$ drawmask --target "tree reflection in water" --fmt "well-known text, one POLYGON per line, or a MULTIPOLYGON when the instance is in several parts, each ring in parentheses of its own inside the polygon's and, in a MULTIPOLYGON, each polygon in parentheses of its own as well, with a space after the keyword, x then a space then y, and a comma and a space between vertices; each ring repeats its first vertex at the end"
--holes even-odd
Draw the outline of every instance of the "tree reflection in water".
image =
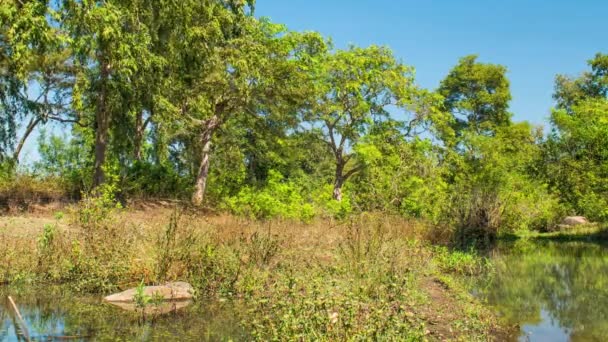
POLYGON ((602 245, 586 242, 529 241, 521 240, 514 243, 509 243, 500 246, 492 253, 496 272, 478 287, 478 293, 491 304, 496 306, 501 314, 510 322, 522 326, 523 333, 528 333, 530 340, 540 339, 545 340, 601 341, 608 340, 608 249, 602 245))

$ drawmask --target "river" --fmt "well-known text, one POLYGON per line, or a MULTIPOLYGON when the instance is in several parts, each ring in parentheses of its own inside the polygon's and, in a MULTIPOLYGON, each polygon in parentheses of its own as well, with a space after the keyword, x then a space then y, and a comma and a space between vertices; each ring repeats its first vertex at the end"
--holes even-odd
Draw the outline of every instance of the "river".
POLYGON ((509 323, 519 326, 521 331, 519 341, 608 341, 608 247, 589 241, 571 241, 567 242, 544 239, 501 243, 491 256, 496 271, 478 283, 475 293, 495 308, 509 323))

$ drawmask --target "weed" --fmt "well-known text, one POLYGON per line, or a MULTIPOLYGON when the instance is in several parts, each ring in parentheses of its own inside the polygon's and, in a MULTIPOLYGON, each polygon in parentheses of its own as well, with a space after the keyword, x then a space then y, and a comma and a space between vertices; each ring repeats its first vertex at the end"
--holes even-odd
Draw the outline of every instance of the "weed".
POLYGON ((488 259, 480 256, 472 248, 469 251, 451 250, 445 247, 436 247, 434 250, 434 259, 437 265, 443 272, 452 273, 469 276, 478 275, 490 272, 492 266, 488 259))
POLYGON ((278 253, 280 247, 280 243, 276 236, 271 235, 269 231, 267 234, 262 234, 256 230, 248 239, 241 237, 241 241, 245 244, 250 263, 260 266, 268 265, 273 257, 278 253))

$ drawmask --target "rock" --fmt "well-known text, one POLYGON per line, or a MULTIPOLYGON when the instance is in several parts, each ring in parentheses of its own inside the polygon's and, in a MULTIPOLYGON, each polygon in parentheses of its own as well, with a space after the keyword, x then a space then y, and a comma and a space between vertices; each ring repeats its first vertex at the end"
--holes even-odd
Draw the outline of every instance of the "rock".
MULTIPOLYGON (((165 301, 187 301, 193 299, 193 289, 191 285, 185 282, 171 282, 166 284, 157 286, 148 286, 144 287, 144 295, 152 297, 161 295, 165 301)), ((103 300, 112 303, 133 303, 137 289, 132 288, 106 297, 103 300)))
POLYGON ((166 301, 159 304, 149 305, 143 308, 139 307, 133 302, 109 302, 109 303, 122 309, 128 311, 139 311, 143 310, 146 315, 153 314, 161 315, 177 311, 186 307, 192 304, 193 300, 182 300, 178 301, 166 301))
POLYGON ((560 225, 561 226, 573 226, 589 224, 589 222, 585 217, 579 216, 569 216, 564 218, 560 225))

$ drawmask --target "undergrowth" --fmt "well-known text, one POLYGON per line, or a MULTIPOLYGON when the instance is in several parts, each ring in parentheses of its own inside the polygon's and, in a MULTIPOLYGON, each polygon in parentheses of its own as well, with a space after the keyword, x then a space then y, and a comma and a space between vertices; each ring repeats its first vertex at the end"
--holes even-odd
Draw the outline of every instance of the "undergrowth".
MULTIPOLYGON (((138 224, 133 212, 126 212, 107 197, 86 197, 78 207, 56 215, 55 222, 42 227, 37 239, 16 239, 0 231, 0 282, 13 284, 26 283, 68 284, 78 292, 107 293, 120 289, 177 280, 191 282, 200 300, 229 300, 242 302, 241 323, 253 340, 423 340, 433 336, 435 326, 429 324, 426 317, 417 313, 442 304, 429 302, 423 279, 437 277, 458 283, 457 276, 477 274, 487 267, 477 254, 432 247, 425 241, 425 228, 421 223, 404 221, 400 218, 379 214, 355 216, 343 221, 315 221, 307 224, 297 221, 254 221, 228 216, 210 217, 175 209, 166 216, 144 217, 138 224)), ((446 321, 455 338, 487 339, 495 324, 481 306, 472 304, 468 294, 455 303, 472 312, 462 322, 469 330, 464 330, 446 321)))

